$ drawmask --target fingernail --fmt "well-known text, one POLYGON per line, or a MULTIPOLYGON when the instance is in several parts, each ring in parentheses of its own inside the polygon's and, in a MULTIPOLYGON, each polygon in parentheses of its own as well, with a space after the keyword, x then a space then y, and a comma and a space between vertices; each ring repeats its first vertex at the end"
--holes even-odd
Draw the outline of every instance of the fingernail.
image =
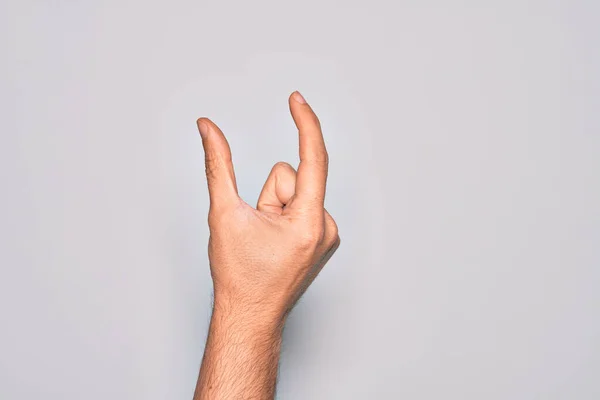
POLYGON ((296 101, 301 104, 305 104, 307 103, 303 96, 297 91, 295 91, 293 96, 295 101, 296 101))
POLYGON ((209 128, 207 123, 202 119, 198 119, 197 123, 198 127, 200 133, 203 138, 206 137, 209 128))

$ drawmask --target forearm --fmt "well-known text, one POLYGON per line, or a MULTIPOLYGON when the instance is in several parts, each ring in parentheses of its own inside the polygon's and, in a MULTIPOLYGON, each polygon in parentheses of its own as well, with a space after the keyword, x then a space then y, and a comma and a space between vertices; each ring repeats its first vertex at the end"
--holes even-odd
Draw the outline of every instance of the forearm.
POLYGON ((280 350, 283 319, 273 314, 266 315, 239 304, 216 299, 212 317, 206 346, 194 399, 199 400, 242 399, 273 399, 274 396, 280 350))

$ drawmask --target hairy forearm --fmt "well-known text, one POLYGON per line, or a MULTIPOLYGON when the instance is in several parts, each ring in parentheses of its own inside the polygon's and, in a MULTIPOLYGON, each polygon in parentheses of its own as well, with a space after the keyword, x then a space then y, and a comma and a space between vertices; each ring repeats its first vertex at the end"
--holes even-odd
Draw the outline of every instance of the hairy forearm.
POLYGON ((274 399, 283 323, 283 319, 275 315, 262 313, 240 304, 215 299, 215 303, 206 346, 194 399, 198 400, 243 399, 274 399))

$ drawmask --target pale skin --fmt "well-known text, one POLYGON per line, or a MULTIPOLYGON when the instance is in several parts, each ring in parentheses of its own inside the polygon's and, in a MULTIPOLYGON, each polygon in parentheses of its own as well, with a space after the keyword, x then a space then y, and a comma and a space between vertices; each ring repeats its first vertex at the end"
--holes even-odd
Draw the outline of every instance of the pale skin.
POLYGON ((206 171, 210 200, 210 207, 208 220, 210 231, 208 251, 214 290, 214 306, 204 355, 194 396, 194 400, 249 399, 274 399, 282 332, 288 313, 340 245, 337 225, 324 207, 324 202, 329 161, 319 121, 312 109, 298 92, 293 92, 289 100, 290 111, 299 133, 300 161, 297 172, 291 165, 280 162, 272 168, 260 195, 255 209, 239 198, 229 144, 221 130, 208 118, 201 118, 197 121, 205 153, 206 171))

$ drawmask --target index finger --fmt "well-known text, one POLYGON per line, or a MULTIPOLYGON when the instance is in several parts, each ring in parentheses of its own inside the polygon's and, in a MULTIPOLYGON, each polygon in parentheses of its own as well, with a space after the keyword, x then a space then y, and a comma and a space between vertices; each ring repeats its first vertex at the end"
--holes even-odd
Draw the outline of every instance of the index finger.
POLYGON ((302 206, 308 205, 323 208, 325 194, 329 160, 323 137, 319 120, 311 108, 300 93, 296 91, 290 97, 289 103, 292 116, 299 132, 299 147, 300 163, 298 167, 296 184, 295 203, 302 206))

